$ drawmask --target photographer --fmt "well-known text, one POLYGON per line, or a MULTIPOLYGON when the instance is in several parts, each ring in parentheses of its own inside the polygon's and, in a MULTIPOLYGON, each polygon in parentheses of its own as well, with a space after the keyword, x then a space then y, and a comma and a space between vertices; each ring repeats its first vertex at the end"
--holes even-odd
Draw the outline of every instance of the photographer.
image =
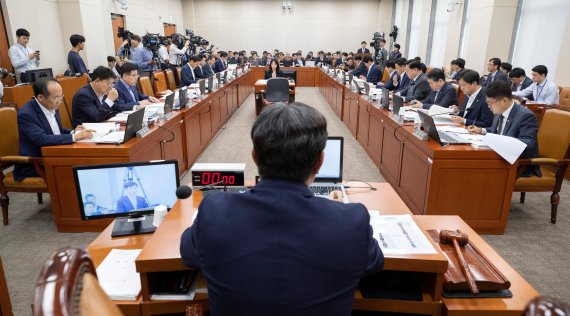
POLYGON ((163 43, 162 41, 158 50, 158 55, 160 59, 161 64, 161 68, 165 69, 168 64, 169 66, 169 55, 168 48, 171 44, 171 41, 168 39, 164 39, 163 43))
POLYGON ((132 46, 131 51, 131 58, 127 61, 136 64, 139 68, 139 72, 140 76, 150 76, 150 73, 154 70, 154 66, 155 62, 153 59, 153 55, 152 51, 148 48, 140 45, 141 41, 141 37, 137 35, 133 35, 131 41, 132 46))
POLYGON ((182 41, 182 37, 175 36, 170 47, 169 54, 169 60, 170 68, 174 70, 176 69, 176 67, 181 65, 182 63, 182 58, 186 53, 190 45, 190 41, 186 40, 182 49, 179 49, 178 45, 181 44, 176 41, 182 41))
POLYGON ((378 60, 380 67, 381 73, 383 73, 388 57, 388 52, 385 47, 386 41, 384 38, 381 38, 378 43, 379 44, 377 48, 378 52, 377 53, 378 60))

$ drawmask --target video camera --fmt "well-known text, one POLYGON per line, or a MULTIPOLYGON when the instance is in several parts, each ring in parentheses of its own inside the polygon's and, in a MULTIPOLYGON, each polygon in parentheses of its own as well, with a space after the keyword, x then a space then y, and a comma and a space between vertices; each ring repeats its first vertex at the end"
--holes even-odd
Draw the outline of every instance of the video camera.
POLYGON ((374 41, 370 43, 370 46, 376 49, 379 49, 380 47, 380 41, 381 39, 385 39, 385 33, 383 32, 376 32, 373 34, 373 38, 372 41, 374 41))
POLYGON ((399 30, 397 26, 395 24, 392 29, 392 32, 388 35, 391 37, 392 37, 394 42, 396 41, 398 34, 398 30, 399 30))
POLYGON ((119 27, 118 30, 117 37, 123 39, 123 41, 127 40, 128 42, 127 44, 123 45, 123 55, 128 58, 130 57, 131 43, 131 38, 133 35, 133 33, 129 31, 124 29, 123 27, 119 27))

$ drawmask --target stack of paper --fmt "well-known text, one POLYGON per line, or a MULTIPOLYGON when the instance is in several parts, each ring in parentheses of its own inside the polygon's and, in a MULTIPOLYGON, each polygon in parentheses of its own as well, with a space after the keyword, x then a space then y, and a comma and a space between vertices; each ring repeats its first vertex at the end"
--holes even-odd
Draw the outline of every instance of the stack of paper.
POLYGON ((458 134, 467 134, 469 133, 467 129, 460 127, 446 125, 444 126, 438 126, 437 129, 439 131, 448 132, 458 134))
POLYGON ((114 300, 135 300, 139 294, 141 289, 140 275, 136 271, 135 260, 143 249, 128 250, 114 249, 113 248, 97 269, 97 274, 100 285, 110 298, 114 300))
POLYGON ((433 254, 437 253, 432 245, 414 221, 410 215, 392 215, 388 216, 374 215, 371 212, 370 224, 373 229, 373 236, 377 241, 382 251, 385 255, 396 254, 433 254))
POLYGON ((432 105, 429 109, 428 111, 428 115, 432 116, 436 115, 447 114, 452 114, 453 112, 454 111, 450 108, 443 107, 438 105, 432 105))
POLYGON ((500 135, 491 133, 487 133, 484 137, 483 141, 486 144, 504 159, 512 165, 513 165, 527 147, 527 144, 514 137, 500 135))

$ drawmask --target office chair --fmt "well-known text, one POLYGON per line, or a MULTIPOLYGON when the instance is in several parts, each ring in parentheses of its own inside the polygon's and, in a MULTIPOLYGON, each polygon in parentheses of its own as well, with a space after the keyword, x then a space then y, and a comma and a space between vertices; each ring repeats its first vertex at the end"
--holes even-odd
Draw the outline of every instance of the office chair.
POLYGON ((267 81, 267 86, 266 91, 261 91, 261 95, 264 106, 270 105, 278 102, 287 103, 289 102, 289 81, 285 78, 272 78, 267 81))
POLYGON ((559 102, 561 105, 570 106, 570 87, 565 87, 567 88, 562 88, 560 91, 559 98, 559 102))
POLYGON ((36 286, 33 301, 33 316, 46 316, 50 315, 65 316, 77 315, 86 316, 118 316, 123 314, 102 289, 97 280, 96 272, 91 258, 83 249, 66 247, 52 253, 49 257, 40 273, 36 286))
POLYGON ((139 80, 139 90, 140 90, 142 94, 150 96, 155 96, 151 82, 149 77, 140 77, 139 80))
POLYGON ((8 213, 9 199, 8 192, 33 192, 37 193, 38 204, 43 202, 42 193, 48 193, 48 188, 45 179, 45 173, 42 165, 44 161, 40 157, 19 156, 19 139, 16 110, 12 107, 2 107, 0 111, 0 141, 0 204, 2 208, 3 220, 4 225, 9 224, 8 213), (40 176, 38 177, 29 177, 20 182, 14 181, 13 171, 3 173, 16 163, 29 164, 33 164, 36 171, 40 176))
POLYGON ((518 177, 515 182, 514 188, 513 192, 521 192, 520 202, 524 203, 526 192, 552 192, 550 200, 551 204, 551 223, 556 223, 557 210, 560 198, 559 193, 567 170, 570 163, 570 112, 559 109, 547 109, 543 117, 538 132, 538 138, 539 158, 523 159, 519 160, 518 169, 518 177), (525 172, 527 166, 540 166, 542 177, 533 176, 527 177, 520 176, 525 172))

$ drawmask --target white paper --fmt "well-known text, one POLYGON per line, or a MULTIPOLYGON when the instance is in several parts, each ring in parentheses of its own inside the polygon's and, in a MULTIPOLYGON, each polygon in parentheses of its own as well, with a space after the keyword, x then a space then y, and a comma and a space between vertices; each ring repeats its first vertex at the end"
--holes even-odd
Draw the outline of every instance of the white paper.
POLYGON ((442 124, 451 125, 456 124, 452 121, 451 116, 452 115, 446 114, 440 114, 442 115, 438 115, 432 116, 433 119, 435 124, 442 124))
POLYGON ((107 122, 111 122, 126 123, 128 118, 128 114, 122 113, 120 113, 115 116, 107 120, 107 122))
POLYGON ((467 129, 461 127, 445 125, 446 126, 438 126, 437 129, 439 131, 458 134, 467 134, 469 133, 467 129))
POLYGON ((261 79, 257 81, 256 84, 258 85, 267 84, 267 80, 261 79))
POLYGON ((432 105, 429 109, 427 114, 431 116, 443 114, 448 114, 453 113, 453 110, 451 108, 447 108, 437 105, 432 105))
POLYGON ((414 221, 410 215, 391 215, 389 216, 379 215, 371 217, 370 222, 373 229, 373 237, 377 240, 380 247, 385 255, 406 254, 433 254, 437 253, 431 244, 414 221))
POLYGON ((136 300, 141 288, 140 275, 136 271, 135 260, 143 249, 128 250, 112 249, 97 269, 97 274, 100 285, 110 298, 116 300, 136 300))
POLYGON ((197 287, 199 280, 199 276, 200 275, 197 274, 193 275, 193 279, 189 290, 186 294, 152 294, 151 296, 151 300, 193 300, 197 291, 197 287))
POLYGON ((97 135, 105 135, 112 131, 116 131, 116 124, 112 122, 107 122, 103 123, 84 123, 82 124, 85 129, 95 130, 94 134, 97 135))
POLYGON ((486 144, 504 159, 512 165, 513 165, 527 147, 525 143, 516 138, 507 136, 490 133, 487 133, 484 137, 483 141, 486 144))

